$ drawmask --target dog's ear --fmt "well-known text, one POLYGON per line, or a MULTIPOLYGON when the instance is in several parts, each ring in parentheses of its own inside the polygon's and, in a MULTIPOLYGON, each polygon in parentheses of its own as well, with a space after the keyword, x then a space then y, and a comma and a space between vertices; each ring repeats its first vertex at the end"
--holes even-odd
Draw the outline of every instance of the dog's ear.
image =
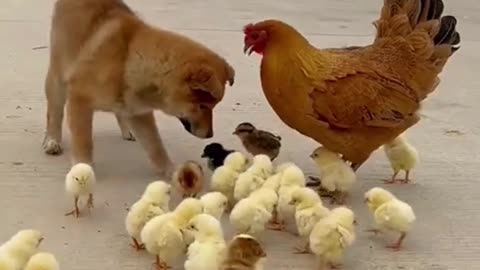
POLYGON ((213 74, 213 70, 209 67, 205 65, 198 65, 188 64, 186 68, 186 81, 190 83, 195 83, 202 84, 206 83, 212 78, 213 74))
POLYGON ((229 84, 229 86, 233 86, 235 79, 235 71, 232 66, 230 66, 226 61, 226 68, 227 80, 229 84))
POLYGON ((224 94, 224 90, 218 81, 213 69, 209 66, 205 65, 199 65, 187 64, 185 76, 185 80, 190 86, 194 91, 193 95, 199 95, 203 99, 209 96, 214 100, 218 100, 222 99, 224 94))

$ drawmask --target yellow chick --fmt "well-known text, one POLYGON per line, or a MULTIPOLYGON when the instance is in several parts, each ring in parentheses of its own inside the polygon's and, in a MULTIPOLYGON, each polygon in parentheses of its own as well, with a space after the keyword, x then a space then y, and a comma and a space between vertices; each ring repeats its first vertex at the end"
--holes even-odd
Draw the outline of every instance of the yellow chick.
POLYGON ((257 175, 256 175, 251 171, 246 170, 248 171, 244 172, 239 175, 235 184, 234 191, 234 200, 237 202, 243 199, 248 197, 252 192, 258 189, 264 184, 265 180, 261 177, 257 175))
POLYGON ((66 216, 73 215, 76 217, 79 217, 80 211, 78 206, 78 202, 81 196, 88 196, 88 200, 86 206, 90 210, 93 206, 93 191, 96 181, 95 174, 92 167, 85 163, 78 163, 72 167, 70 171, 67 173, 65 183, 66 192, 74 198, 74 210, 65 214, 66 216))
POLYGON ((292 218, 294 214, 295 207, 290 204, 291 198, 291 194, 296 188, 301 187, 305 187, 305 176, 302 170, 298 166, 294 165, 290 165, 284 169, 281 173, 280 186, 278 190, 278 194, 279 198, 277 207, 278 217, 277 221, 280 226, 280 230, 284 230, 286 224, 286 220, 292 218))
POLYGON ((249 162, 245 155, 240 152, 234 152, 225 157, 224 165, 216 169, 213 173, 211 178, 210 187, 212 191, 216 191, 220 192, 226 196, 229 201, 230 207, 232 207, 234 203, 234 189, 237 178, 240 173, 246 170, 249 162))
POLYGON ((329 193, 332 194, 332 203, 343 204, 348 194, 356 180, 356 175, 352 168, 336 153, 329 150, 324 147, 319 147, 314 150, 310 156, 320 170, 321 178, 321 187, 329 193))
POLYGON ((5 261, 4 265, 8 266, 13 265, 15 270, 22 270, 32 255, 38 252, 39 247, 44 238, 43 237, 42 233, 36 230, 21 230, 14 235, 5 243, 0 247, 0 257, 4 257, 6 259, 0 259, 5 261))
POLYGON ((418 161, 419 157, 418 153, 415 147, 408 142, 402 135, 401 135, 389 143, 384 145, 384 150, 390 162, 393 172, 393 174, 390 180, 386 180, 385 183, 392 184, 398 182, 405 183, 405 184, 410 182, 409 176, 410 172, 416 165, 418 161), (401 170, 405 170, 405 178, 403 179, 397 180, 396 177, 401 170))
POLYGON ((260 177, 264 179, 266 179, 272 175, 274 170, 272 162, 268 156, 263 154, 258 154, 260 155, 255 155, 253 158, 252 165, 246 171, 251 172, 255 175, 260 177))
POLYGON ((14 261, 9 258, 8 257, 1 254, 0 255, 0 270, 16 270, 15 267, 14 261))
POLYGON ((267 224, 271 219, 273 210, 275 207, 278 200, 278 196, 273 190, 266 188, 262 188, 252 193, 249 197, 248 197, 239 201, 232 210, 230 216, 230 222, 237 233, 242 233, 254 235, 264 230, 267 224))
POLYGON ((391 248, 396 251, 400 250, 403 241, 408 233, 411 229, 416 219, 414 212, 410 205, 398 199, 391 193, 383 188, 375 187, 365 193, 365 202, 370 210, 373 214, 377 228, 369 231, 377 233, 387 230, 401 233, 398 241, 386 247, 391 248))
POLYGON ((345 207, 339 207, 332 210, 328 216, 320 220, 313 228, 309 237, 310 249, 315 255, 319 257, 321 262, 320 269, 322 270, 340 268, 345 249, 353 244, 355 240, 355 225, 356 223, 354 213, 349 209, 345 207))
POLYGON ((175 260, 185 253, 186 247, 186 243, 181 230, 185 228, 190 220, 203 212, 203 207, 200 200, 192 198, 186 198, 171 212, 152 218, 144 227, 141 232, 141 240, 144 244, 147 251, 151 254, 156 256, 156 261, 154 263, 159 270, 167 270, 175 260))
POLYGON ((291 162, 285 162, 283 163, 282 163, 275 168, 275 173, 279 173, 283 172, 286 168, 293 166, 296 166, 296 164, 291 162))
POLYGON ((46 253, 42 252, 36 254, 31 257, 24 269, 25 270, 59 270, 59 264, 54 255, 50 253, 46 253))
POLYGON ((141 232, 146 223, 154 217, 165 213, 169 211, 169 205, 171 190, 171 185, 163 181, 154 181, 147 186, 141 198, 132 205, 126 217, 125 222, 126 229, 133 242, 133 246, 137 251, 145 248, 140 239, 141 232))
POLYGON ((234 198, 237 202, 247 197, 254 191, 258 189, 263 185, 267 178, 271 176, 273 172, 273 167, 272 163, 270 159, 267 155, 260 154, 253 157, 252 166, 243 173, 239 175, 235 185, 234 192, 234 198))
POLYGON ((221 218, 228 206, 228 198, 220 192, 211 192, 204 194, 200 199, 200 200, 203 204, 204 213, 212 216, 219 220, 221 220, 221 218))
POLYGON ((313 190, 309 188, 305 187, 301 187, 294 190, 291 195, 291 199, 290 204, 295 206, 295 220, 298 232, 300 237, 304 238, 306 241, 305 245, 299 248, 296 248, 298 254, 303 254, 310 253, 309 244, 308 238, 314 226, 318 221, 327 216, 331 211, 323 205, 320 196, 313 190))
POLYGON ((186 229, 188 231, 193 235, 195 240, 189 247, 187 253, 187 259, 184 264, 184 270, 209 270, 218 269, 225 257, 226 253, 226 245, 221 225, 219 220, 212 216, 207 214, 200 214, 192 219, 186 229))

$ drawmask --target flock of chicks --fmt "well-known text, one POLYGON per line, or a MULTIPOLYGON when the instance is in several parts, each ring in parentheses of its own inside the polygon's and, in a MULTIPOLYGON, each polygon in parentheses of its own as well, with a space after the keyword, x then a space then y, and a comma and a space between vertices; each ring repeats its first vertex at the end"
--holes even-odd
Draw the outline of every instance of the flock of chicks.
MULTIPOLYGON (((339 267, 345 250, 355 241, 355 214, 347 206, 337 206, 330 209, 323 204, 321 194, 332 197, 332 203, 343 204, 356 179, 356 175, 340 156, 322 147, 317 148, 310 156, 317 165, 321 176, 318 190, 307 187, 306 177, 298 166, 289 162, 275 166, 272 161, 279 155, 281 138, 269 132, 256 129, 251 123, 241 123, 233 133, 239 136, 246 150, 253 156, 252 160, 239 151, 227 150, 216 142, 205 147, 202 157, 208 158, 209 167, 213 172, 209 186, 209 191, 198 198, 205 185, 205 175, 201 165, 193 161, 188 161, 176 169, 171 184, 164 181, 156 181, 149 183, 140 199, 131 206, 125 220, 126 229, 136 250, 146 250, 155 257, 154 266, 163 270, 170 268, 176 260, 186 254, 184 270, 234 270, 261 269, 266 252, 261 243, 261 232, 267 229, 285 231, 288 219, 294 218, 297 229, 295 233, 305 242, 295 248, 297 253, 312 253, 320 259, 322 269, 339 267), (220 219, 229 211, 229 221, 235 232, 235 237, 226 243, 220 219), (174 184, 184 198, 172 211, 169 206, 174 184)), ((398 241, 388 247, 398 251, 416 219, 411 207, 383 188, 375 187, 365 193, 365 202, 373 215, 376 227, 370 231, 376 234, 388 230, 400 233, 398 241)), ((59 270, 59 265, 53 254, 37 252, 44 236, 37 230, 21 230, 0 247, 0 270, 59 270)), ((74 209, 65 215, 80 216, 79 199, 86 198, 85 208, 89 211, 94 205, 93 195, 96 178, 91 165, 80 163, 73 166, 66 176, 66 191, 74 198, 74 209)), ((409 172, 415 165, 418 158, 415 148, 401 136, 384 148, 395 174, 385 183, 395 183, 399 170, 406 170, 405 183, 409 181, 409 172)))

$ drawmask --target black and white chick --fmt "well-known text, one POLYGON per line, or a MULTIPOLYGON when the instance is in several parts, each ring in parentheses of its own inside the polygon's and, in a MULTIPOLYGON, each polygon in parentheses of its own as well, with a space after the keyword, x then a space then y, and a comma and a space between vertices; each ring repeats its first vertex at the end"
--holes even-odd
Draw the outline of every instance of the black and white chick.
POLYGON ((278 156, 280 151, 281 145, 281 137, 274 134, 270 132, 258 129, 252 124, 248 122, 243 122, 237 126, 233 134, 238 136, 242 142, 243 146, 248 152, 254 156, 261 154, 267 155, 272 161, 278 156))
POLYGON ((222 144, 218 143, 211 143, 206 146, 205 147, 201 156, 203 158, 207 158, 208 160, 208 165, 209 169, 213 171, 219 167, 224 165, 223 164, 225 159, 230 153, 236 152, 233 150, 229 150, 224 148, 222 144))

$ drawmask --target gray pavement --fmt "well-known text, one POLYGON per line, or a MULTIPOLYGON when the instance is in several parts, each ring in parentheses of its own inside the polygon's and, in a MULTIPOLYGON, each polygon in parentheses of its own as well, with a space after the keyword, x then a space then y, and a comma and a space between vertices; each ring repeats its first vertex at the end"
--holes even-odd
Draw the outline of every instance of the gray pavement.
MULTIPOLYGON (((0 242, 22 228, 38 228, 47 236, 41 250, 51 251, 58 257, 62 269, 76 270, 105 269, 149 269, 152 258, 147 254, 134 252, 128 245, 129 241, 124 228, 125 208, 135 201, 145 186, 155 175, 138 143, 122 141, 113 115, 97 113, 95 120, 95 157, 98 179, 96 204, 92 217, 77 219, 62 216, 71 206, 71 201, 64 193, 64 176, 69 167, 67 134, 66 138, 67 154, 59 157, 45 156, 40 147, 44 130, 45 104, 43 82, 47 67, 48 50, 32 48, 48 45, 48 33, 53 0, 1 0, 0 8, 0 242)), ((420 152, 421 162, 413 174, 415 185, 389 187, 395 194, 412 205, 417 215, 418 221, 402 252, 394 253, 383 247, 393 237, 373 237, 363 232, 371 223, 371 218, 361 201, 364 191, 382 182, 391 172, 383 152, 378 151, 359 172, 360 181, 353 192, 351 204, 359 218, 358 240, 347 252, 344 269, 360 270, 387 269, 419 270, 480 269, 480 214, 478 154, 480 149, 480 123, 478 119, 480 96, 480 61, 478 29, 480 6, 472 0, 446 1, 448 12, 457 16, 463 40, 462 47, 445 69, 440 87, 425 103, 423 111, 424 119, 407 133, 420 152)), ((307 157, 316 144, 284 126, 269 107, 260 89, 258 57, 246 57, 242 54, 243 38, 240 29, 244 24, 266 18, 278 18, 293 24, 315 44, 326 47, 369 43, 374 29, 371 23, 377 16, 382 1, 313 0, 291 1, 175 0, 130 0, 129 4, 148 21, 156 25, 178 31, 205 43, 226 57, 237 70, 236 85, 228 91, 224 100, 217 108, 215 117, 216 133, 215 140, 240 149, 239 141, 230 135, 236 123, 251 118, 258 126, 274 131, 283 137, 284 145, 279 161, 291 160, 303 167, 307 173, 315 173, 315 168, 307 157)), ((265 269, 313 269, 316 260, 311 256, 291 255, 295 237, 284 233, 266 232, 262 238, 269 254, 265 269)), ((159 115, 158 120, 162 135, 175 162, 198 158, 205 143, 187 134, 176 120, 159 115)))

